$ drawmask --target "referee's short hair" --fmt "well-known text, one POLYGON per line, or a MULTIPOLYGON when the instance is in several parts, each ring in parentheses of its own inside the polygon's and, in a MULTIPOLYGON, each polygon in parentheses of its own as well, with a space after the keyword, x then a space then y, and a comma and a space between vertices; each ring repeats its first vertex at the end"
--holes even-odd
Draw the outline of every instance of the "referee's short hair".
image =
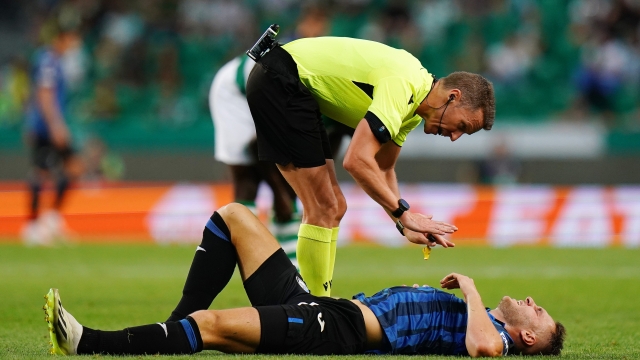
POLYGON ((490 130, 493 125, 495 117, 495 100, 494 89, 492 83, 481 75, 462 71, 454 72, 441 79, 445 89, 458 89, 462 91, 461 106, 469 108, 473 110, 481 109, 483 113, 483 129, 490 130))

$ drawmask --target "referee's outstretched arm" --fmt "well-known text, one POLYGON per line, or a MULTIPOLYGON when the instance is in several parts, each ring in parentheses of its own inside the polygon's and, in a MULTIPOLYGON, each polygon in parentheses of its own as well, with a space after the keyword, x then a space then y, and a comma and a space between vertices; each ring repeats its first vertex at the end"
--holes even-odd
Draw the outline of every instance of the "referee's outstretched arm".
MULTIPOLYGON (((395 167, 401 148, 393 141, 388 141, 382 144, 374 135, 366 119, 362 119, 356 128, 351 142, 345 155, 343 166, 352 176, 359 186, 389 214, 398 208, 398 201, 401 197, 399 191, 396 178, 395 167)), ((405 234, 409 240, 415 243, 429 244, 426 234, 432 234, 440 236, 450 234, 456 231, 457 227, 443 222, 431 220, 431 216, 427 216, 407 210, 399 217, 404 227, 412 231, 405 234)), ((446 247, 454 245, 448 241, 440 244, 446 247)))

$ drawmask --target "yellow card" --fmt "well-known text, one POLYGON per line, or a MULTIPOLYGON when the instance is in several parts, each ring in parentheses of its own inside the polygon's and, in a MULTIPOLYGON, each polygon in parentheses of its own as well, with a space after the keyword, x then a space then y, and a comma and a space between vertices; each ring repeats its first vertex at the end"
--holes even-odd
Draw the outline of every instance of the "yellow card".
POLYGON ((431 249, 429 246, 425 246, 422 250, 424 256, 424 260, 428 260, 430 255, 431 249))

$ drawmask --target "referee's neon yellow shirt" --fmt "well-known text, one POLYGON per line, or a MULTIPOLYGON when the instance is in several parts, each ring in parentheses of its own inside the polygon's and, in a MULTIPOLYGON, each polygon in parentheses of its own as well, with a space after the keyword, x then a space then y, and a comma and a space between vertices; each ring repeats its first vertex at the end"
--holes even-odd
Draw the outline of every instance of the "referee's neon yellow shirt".
POLYGON ((282 46, 295 59, 301 81, 310 91, 319 104, 321 113, 354 129, 368 111, 376 115, 388 129, 394 142, 402 147, 408 133, 419 125, 421 118, 414 113, 416 109, 429 93, 434 78, 414 56, 407 52, 372 41, 340 37, 303 38, 282 46))

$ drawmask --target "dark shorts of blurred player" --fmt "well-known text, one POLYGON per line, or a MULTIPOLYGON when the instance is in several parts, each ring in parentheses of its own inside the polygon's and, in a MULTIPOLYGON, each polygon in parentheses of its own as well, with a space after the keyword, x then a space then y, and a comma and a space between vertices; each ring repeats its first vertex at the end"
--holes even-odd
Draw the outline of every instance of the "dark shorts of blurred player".
POLYGON ((64 223, 60 213, 71 181, 81 170, 77 157, 77 151, 69 145, 59 149, 47 138, 34 136, 28 139, 28 144, 31 148, 31 168, 28 180, 30 196, 28 221, 23 231, 23 238, 27 245, 50 245, 55 238, 60 238, 63 234, 64 223), (55 194, 50 210, 41 213, 41 194, 45 181, 48 177, 52 180, 55 194))
POLYGON ((49 139, 43 138, 36 138, 32 140, 31 158, 33 166, 41 170, 56 172, 64 169, 64 165, 76 152, 73 148, 69 146, 62 148, 56 148, 49 139))

